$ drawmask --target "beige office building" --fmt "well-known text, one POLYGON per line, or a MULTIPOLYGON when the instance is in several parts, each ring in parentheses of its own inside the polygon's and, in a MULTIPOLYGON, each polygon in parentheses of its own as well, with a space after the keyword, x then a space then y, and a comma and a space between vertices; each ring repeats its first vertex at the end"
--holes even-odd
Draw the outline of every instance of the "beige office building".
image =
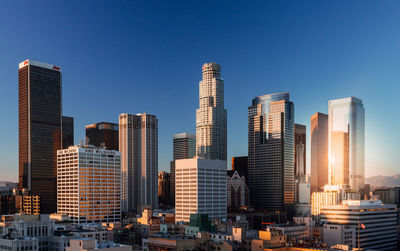
POLYGON ((124 113, 119 116, 119 147, 121 154, 122 186, 122 207, 125 212, 133 211, 140 212, 145 208, 158 208, 158 120, 155 115, 145 114, 147 113, 133 115, 124 113))
POLYGON ((94 146, 85 146, 78 145, 57 151, 57 210, 58 214, 65 214, 70 216, 74 223, 98 223, 117 222, 121 220, 121 161, 121 156, 118 151, 101 149, 94 146))
POLYGON ((224 81, 221 77, 221 66, 215 63, 207 63, 202 66, 203 74, 202 73, 203 78, 199 85, 199 109, 196 110, 196 155, 211 159, 227 160, 227 112, 224 108, 224 81))
POLYGON ((227 180, 226 161, 218 160, 211 160, 196 157, 192 159, 179 159, 175 161, 176 165, 176 171, 175 176, 176 180, 175 207, 175 222, 190 222, 190 214, 208 214, 209 218, 212 219, 218 218, 223 219, 227 217, 227 180))
POLYGON ((318 112, 311 117, 311 193, 316 192, 322 191, 325 185, 329 184, 328 173, 329 175, 328 154, 328 115, 318 112))

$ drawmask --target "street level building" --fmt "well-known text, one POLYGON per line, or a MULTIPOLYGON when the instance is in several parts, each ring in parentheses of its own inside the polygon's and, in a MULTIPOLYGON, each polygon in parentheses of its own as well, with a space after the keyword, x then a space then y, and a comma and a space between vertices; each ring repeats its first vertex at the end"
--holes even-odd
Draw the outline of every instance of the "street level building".
POLYGON ((101 149, 93 146, 85 146, 77 145, 58 151, 57 195, 57 200, 58 214, 65 214, 69 216, 74 223, 98 223, 117 222, 121 220, 121 156, 118 151, 101 149))
POLYGON ((361 248, 364 250, 397 250, 397 229, 398 225, 397 220, 397 206, 389 204, 382 204, 380 200, 348 200, 339 205, 323 206, 321 210, 321 222, 324 224, 339 224, 349 226, 355 228, 355 245, 351 248, 361 248))

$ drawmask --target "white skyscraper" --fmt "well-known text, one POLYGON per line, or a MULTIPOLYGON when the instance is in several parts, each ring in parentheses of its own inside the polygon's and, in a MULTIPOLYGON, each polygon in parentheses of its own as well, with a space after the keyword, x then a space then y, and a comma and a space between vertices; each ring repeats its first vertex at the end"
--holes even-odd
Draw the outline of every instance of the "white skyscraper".
POLYGON ((211 159, 227 160, 227 112, 224 108, 224 83, 220 73, 221 69, 220 65, 213 63, 207 63, 202 66, 203 74, 203 78, 199 85, 199 109, 196 110, 196 155, 211 159))
POLYGON ((353 188, 360 189, 364 188, 365 179, 364 172, 364 141, 365 119, 365 110, 363 106, 362 100, 355 97, 349 97, 329 101, 328 139, 329 143, 328 147, 329 167, 329 184, 336 185, 346 184, 353 188))
POLYGON ((69 215, 75 223, 103 223, 117 222, 121 220, 121 176, 120 159, 121 155, 118 151, 101 149, 93 146, 70 146, 68 149, 58 150, 57 155, 57 213, 69 215))
POLYGON ((176 213, 175 218, 175 222, 189 222, 190 218, 190 214, 208 214, 209 218, 213 219, 218 218, 222 219, 227 217, 227 180, 226 161, 204 159, 196 157, 192 159, 179 159, 175 161, 176 166, 175 175, 176 188, 175 193, 175 209, 176 213))
POLYGON ((151 208, 153 209, 158 207, 158 121, 156 116, 147 114, 146 113, 134 115, 124 113, 119 116, 119 146, 121 154, 122 184, 122 206, 124 211, 137 211, 141 212, 144 208, 151 208))

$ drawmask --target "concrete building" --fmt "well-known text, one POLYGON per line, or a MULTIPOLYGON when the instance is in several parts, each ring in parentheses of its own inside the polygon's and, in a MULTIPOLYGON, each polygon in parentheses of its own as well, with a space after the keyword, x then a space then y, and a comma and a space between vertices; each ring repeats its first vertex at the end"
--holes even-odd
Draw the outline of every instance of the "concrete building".
POLYGON ((347 184, 352 188, 363 189, 365 184, 365 179, 364 175, 365 169, 364 146, 365 114, 365 110, 363 106, 362 100, 355 97, 349 97, 329 101, 329 118, 328 127, 329 131, 328 136, 329 184, 336 185, 347 184))
POLYGON ((338 244, 342 244, 347 245, 350 247, 356 247, 355 227, 346 225, 336 224, 324 224, 323 227, 323 243, 325 243, 330 247, 338 244))
POLYGON ((175 206, 175 160, 180 159, 188 159, 193 158, 196 154, 196 136, 192 134, 186 133, 181 133, 173 135, 173 159, 170 163, 170 205, 175 206))
MULTIPOLYGON (((398 225, 397 220, 397 206, 389 204, 382 204, 380 200, 346 200, 340 205, 329 205, 321 207, 321 222, 324 224, 337 224, 349 226, 355 228, 355 232, 356 248, 362 248, 365 250, 397 250, 397 229, 398 225)), ((330 236, 326 236, 324 231, 324 240, 330 236)))
POLYGON ((314 192, 319 192, 323 191, 323 187, 329 183, 328 147, 328 115, 318 112, 311 117, 311 183, 311 194, 314 192))
POLYGON ((207 214, 212 219, 223 219, 227 217, 226 166, 226 161, 197 158, 176 160, 176 183, 175 222, 190 222, 190 214, 207 214))
POLYGON ((388 188, 380 188, 376 189, 373 191, 373 195, 375 195, 379 196, 379 199, 385 204, 395 204, 399 206, 400 206, 400 187, 390 187, 388 188))
POLYGON ((205 63, 202 68, 202 80, 199 84, 199 107, 196 111, 196 155, 209 159, 227 160, 227 112, 224 108, 224 81, 221 77, 221 66, 215 63, 205 63))
POLYGON ((240 176, 238 172, 236 171, 228 171, 227 182, 227 205, 230 210, 233 210, 238 209, 241 207, 248 206, 249 204, 249 191, 246 184, 245 178, 244 176, 240 176))
POLYGON ((86 128, 86 137, 89 141, 89 144, 99 147, 104 147, 108 150, 114 150, 119 151, 119 131, 118 124, 106 122, 93 123, 95 124, 86 125, 85 130, 86 128))
POLYGON ((250 191, 250 204, 259 209, 280 210, 289 205, 293 205, 295 201, 294 166, 294 154, 295 150, 294 133, 294 105, 289 98, 289 93, 276 93, 257 97, 252 100, 252 104, 248 109, 248 187, 250 191))
POLYGON ((357 189, 352 189, 347 185, 325 185, 324 188, 324 192, 313 192, 311 199, 311 213, 313 217, 316 221, 320 221, 321 209, 323 206, 332 205, 336 205, 340 204, 343 200, 354 200, 361 199, 357 189))
POLYGON ((57 176, 57 201, 58 213, 69 215, 74 223, 93 223, 116 222, 121 220, 121 155, 118 151, 101 149, 93 146, 85 146, 77 145, 57 152, 57 161, 58 165, 57 176))
POLYGON ((153 209, 158 207, 158 120, 156 116, 144 113, 133 115, 124 113, 119 116, 119 144, 122 162, 121 164, 122 174, 122 202, 123 210, 127 212, 132 211, 141 211, 145 208, 149 207, 153 209))
POLYGON ((132 251, 132 246, 119 244, 112 242, 108 242, 96 243, 96 240, 92 239, 84 238, 80 238, 82 239, 75 239, 70 241, 70 246, 66 247, 66 251, 132 251))
POLYGON ((62 90, 61 71, 60 67, 53 65, 30 60, 25 60, 19 64, 18 76, 19 128, 19 189, 28 189, 32 194, 41 196, 41 213, 55 213, 57 205, 56 184, 57 162, 56 158, 57 150, 62 149, 62 90))
MULTIPOLYGON (((0 242, 5 246, 10 247, 16 250, 20 247, 19 251, 21 251, 23 247, 27 246, 32 248, 32 250, 48 250, 49 246, 49 239, 53 236, 54 230, 54 221, 49 219, 49 215, 11 215, 5 218, 3 222, 3 232, 4 236, 2 237, 0 242)), ((0 246, 0 250, 8 250, 5 248, 0 246)), ((29 248, 24 250, 30 250, 29 248)))

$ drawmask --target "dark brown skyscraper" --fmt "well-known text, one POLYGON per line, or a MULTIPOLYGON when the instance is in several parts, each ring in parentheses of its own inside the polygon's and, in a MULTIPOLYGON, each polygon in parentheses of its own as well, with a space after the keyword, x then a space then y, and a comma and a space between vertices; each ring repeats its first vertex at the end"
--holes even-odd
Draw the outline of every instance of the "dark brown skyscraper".
POLYGON ((33 195, 41 195, 41 213, 51 213, 56 212, 56 190, 57 150, 61 149, 62 145, 62 116, 61 93, 62 88, 60 68, 53 65, 37 62, 30 60, 26 60, 19 64, 19 189, 27 188, 33 195))
POLYGON ((119 133, 118 124, 111 123, 107 122, 98 122, 100 123, 91 124, 86 126, 86 137, 88 138, 90 146, 91 145, 93 145, 101 148, 103 143, 107 150, 114 150, 119 151, 119 133))
POLYGON ((306 126, 304 125, 299 124, 295 124, 295 172, 295 176, 304 178, 306 174, 306 126))
POLYGON ((62 148, 65 149, 69 147, 74 145, 74 119, 73 117, 63 116, 62 119, 62 148))

